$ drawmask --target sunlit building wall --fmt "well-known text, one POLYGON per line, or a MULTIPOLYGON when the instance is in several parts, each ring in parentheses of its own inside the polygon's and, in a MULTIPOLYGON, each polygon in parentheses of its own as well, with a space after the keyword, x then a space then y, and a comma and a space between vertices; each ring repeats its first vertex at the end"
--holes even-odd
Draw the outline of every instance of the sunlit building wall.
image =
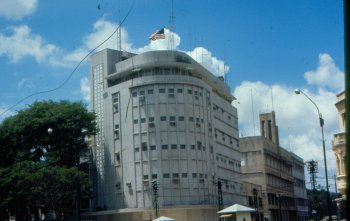
POLYGON ((111 218, 134 220, 151 220, 155 215, 155 200, 159 208, 159 214, 182 220, 217 220, 218 198, 218 182, 222 183, 222 202, 224 206, 243 202, 242 192, 240 155, 238 141, 238 128, 237 109, 230 104, 234 99, 223 79, 215 76, 185 53, 174 51, 158 51, 148 52, 137 55, 106 49, 92 56, 91 60, 92 98, 94 110, 97 114, 97 121, 100 131, 95 137, 94 161, 96 165, 96 206, 102 210, 94 214, 102 219, 111 218), (154 181, 157 185, 155 192, 154 181))

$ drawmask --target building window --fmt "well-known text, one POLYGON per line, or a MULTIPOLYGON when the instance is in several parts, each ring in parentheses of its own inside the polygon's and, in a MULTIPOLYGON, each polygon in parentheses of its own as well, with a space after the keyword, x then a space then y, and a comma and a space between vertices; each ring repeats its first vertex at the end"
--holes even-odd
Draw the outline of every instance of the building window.
POLYGON ((144 175, 143 178, 144 180, 148 180, 149 176, 148 175, 144 175))
POLYGON ((192 173, 192 178, 197 178, 197 174, 196 173, 192 173))
POLYGON ((178 119, 180 121, 184 121, 184 116, 179 116, 178 119))
POLYGON ((166 121, 167 119, 167 117, 165 116, 161 116, 160 119, 160 121, 166 121))
POLYGON ((150 150, 156 150, 156 146, 155 145, 151 145, 150 148, 150 150))
POLYGON ((134 119, 133 123, 136 124, 138 124, 138 119, 134 119))
POLYGON ((162 150, 167 150, 168 149, 168 145, 162 145, 161 148, 162 146, 162 150))
POLYGON ((182 178, 187 178, 187 173, 182 173, 182 178))
POLYGON ((157 174, 152 174, 152 179, 157 179, 157 174))
POLYGON ((177 88, 177 93, 183 93, 183 89, 179 88, 178 90, 177 88))
POLYGON ((149 117, 149 122, 154 122, 154 117, 149 117))
POLYGON ((159 93, 165 93, 165 89, 164 88, 160 88, 162 89, 159 89, 159 93))
POLYGON ((120 163, 120 153, 119 152, 115 154, 115 159, 118 164, 120 163))
POLYGON ((170 178, 170 174, 168 173, 164 173, 163 176, 163 178, 170 178))
POLYGON ((191 149, 194 150, 195 149, 195 145, 191 145, 191 149))
POLYGON ((185 144, 181 144, 180 147, 180 149, 186 149, 186 145, 185 144))
POLYGON ((119 130, 115 130, 114 132, 114 136, 115 140, 119 140, 119 130))
POLYGON ((192 122, 194 121, 194 118, 193 117, 189 117, 189 121, 192 122))
POLYGON ((172 144, 171 147, 171 149, 177 149, 177 145, 176 144, 172 144))
POLYGON ((114 113, 118 113, 119 111, 119 107, 118 103, 114 103, 116 104, 113 104, 113 107, 114 113))
POLYGON ((132 95, 133 97, 137 97, 138 93, 137 95, 137 92, 133 92, 132 95))
POLYGON ((147 151, 147 144, 148 143, 144 142, 142 144, 142 151, 147 151))
POLYGON ((168 91, 168 93, 174 93, 174 89, 173 88, 169 88, 168 91))
POLYGON ((177 173, 173 173, 172 176, 174 178, 179 178, 179 174, 177 173))
POLYGON ((154 93, 153 89, 151 89, 146 92, 149 94, 153 94, 154 93))
POLYGON ((141 95, 145 95, 145 91, 140 91, 139 94, 141 95))
POLYGON ((146 118, 141 118, 141 123, 145 123, 146 122, 146 118))
POLYGON ((176 119, 176 117, 174 116, 170 116, 169 119, 171 121, 175 121, 176 119))

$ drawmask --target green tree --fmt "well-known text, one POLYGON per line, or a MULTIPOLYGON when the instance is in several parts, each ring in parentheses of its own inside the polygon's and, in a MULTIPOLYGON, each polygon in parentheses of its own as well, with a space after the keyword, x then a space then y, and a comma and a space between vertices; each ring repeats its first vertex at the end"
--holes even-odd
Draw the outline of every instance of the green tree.
POLYGON ((95 119, 95 115, 87 111, 86 106, 80 102, 59 101, 61 102, 47 101, 42 102, 35 102, 26 109, 19 111, 17 114, 6 119, 0 124, 0 200, 0 221, 6 217, 8 212, 15 215, 22 220, 30 220, 30 214, 36 213, 39 207, 49 210, 55 210, 58 216, 72 209, 81 190, 83 196, 88 196, 89 185, 87 174, 83 171, 79 169, 80 157, 84 156, 88 151, 86 137, 96 132, 95 119), (51 133, 47 133, 49 128, 51 133))
MULTIPOLYGON (((309 214, 311 218, 313 216, 312 211, 313 210, 317 211, 316 212, 315 216, 319 218, 317 219, 322 219, 323 217, 328 216, 328 208, 327 197, 327 193, 325 189, 319 189, 311 190, 307 189, 307 193, 309 205, 309 209, 310 213, 309 214)), ((330 192, 331 204, 331 211, 332 215, 337 215, 337 207, 335 202, 334 201, 335 198, 339 197, 334 192, 330 192)))

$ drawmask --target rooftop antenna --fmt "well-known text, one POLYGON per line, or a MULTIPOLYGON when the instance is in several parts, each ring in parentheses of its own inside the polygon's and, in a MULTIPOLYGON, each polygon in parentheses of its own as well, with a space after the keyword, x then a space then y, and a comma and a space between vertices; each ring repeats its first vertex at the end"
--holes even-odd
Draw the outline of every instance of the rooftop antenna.
POLYGON ((171 2, 171 13, 169 21, 169 50, 174 50, 174 35, 173 33, 175 25, 175 19, 173 7, 173 0, 171 2))
POLYGON ((251 99, 252 113, 253 127, 254 137, 255 135, 255 118, 254 114, 255 116, 254 109, 253 96, 252 91, 252 87, 250 91, 251 93, 251 99))
POLYGON ((273 93, 272 89, 273 91, 272 85, 270 89, 271 95, 272 109, 273 112, 274 110, 274 106, 273 97, 273 93))
MULTIPOLYGON (((121 27, 120 27, 117 32, 117 50, 121 52, 122 48, 121 47, 121 27)), ((118 0, 119 5, 118 10, 119 24, 121 24, 120 16, 121 14, 120 10, 121 6, 120 0, 119 2, 118 0)), ((121 53, 117 53, 119 54, 118 60, 122 60, 120 58, 121 53)))

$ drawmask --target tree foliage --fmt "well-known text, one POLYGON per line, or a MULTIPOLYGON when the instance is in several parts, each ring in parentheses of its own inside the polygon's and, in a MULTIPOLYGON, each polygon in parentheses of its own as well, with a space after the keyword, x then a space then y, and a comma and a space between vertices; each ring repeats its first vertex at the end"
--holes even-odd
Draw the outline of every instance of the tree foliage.
MULTIPOLYGON (((328 212, 327 191, 324 189, 319 189, 311 190, 307 189, 308 200, 309 204, 309 213, 310 217, 315 218, 316 216, 319 220, 320 219, 329 215, 328 212), (312 210, 317 213, 312 214, 312 210)), ((340 196, 332 192, 330 192, 331 204, 331 211, 332 215, 337 215, 337 212, 338 214, 336 203, 333 201, 340 196)))
POLYGON ((87 173, 79 169, 80 156, 81 157, 88 152, 86 137, 95 133, 96 128, 94 123, 95 115, 87 110, 85 105, 79 102, 59 101, 61 102, 48 101, 43 102, 35 102, 26 109, 20 111, 15 115, 4 120, 0 125, 0 220, 3 220, 10 213, 17 216, 20 220, 29 220, 32 214, 37 214, 38 209, 47 210, 55 210, 58 216, 74 208, 78 190, 82 192, 84 196, 88 196, 89 186, 87 173), (52 134, 48 133, 48 128, 52 128, 52 134))

